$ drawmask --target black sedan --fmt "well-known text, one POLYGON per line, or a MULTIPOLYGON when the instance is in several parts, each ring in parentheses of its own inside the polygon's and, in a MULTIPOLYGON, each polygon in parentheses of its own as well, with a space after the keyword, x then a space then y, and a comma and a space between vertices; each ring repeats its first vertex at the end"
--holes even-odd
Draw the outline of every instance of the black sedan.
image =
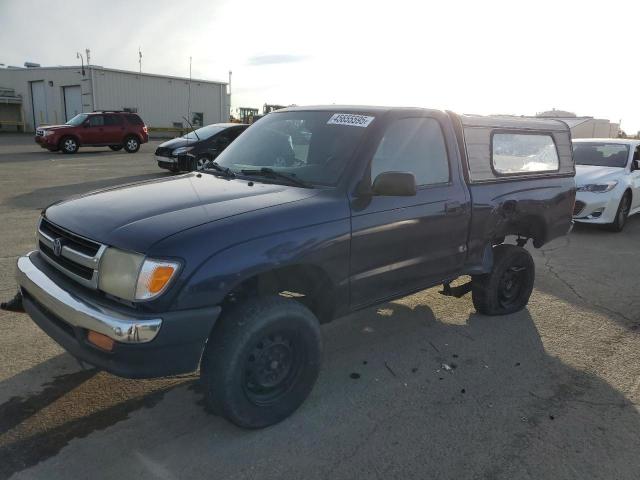
POLYGON ((155 152, 155 157, 159 167, 175 172, 195 170, 198 165, 215 158, 250 125, 231 123, 219 123, 206 126, 193 131, 181 137, 172 139, 159 145, 155 152))

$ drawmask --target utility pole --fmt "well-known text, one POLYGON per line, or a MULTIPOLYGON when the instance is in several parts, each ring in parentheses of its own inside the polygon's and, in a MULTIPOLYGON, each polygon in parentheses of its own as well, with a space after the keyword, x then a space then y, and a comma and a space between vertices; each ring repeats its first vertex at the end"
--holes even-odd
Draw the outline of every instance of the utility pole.
POLYGON ((90 64, 90 49, 86 48, 88 49, 85 49, 86 55, 87 63, 88 67, 90 64))
POLYGON ((142 57, 141 49, 139 46, 138 56, 139 54, 139 73, 141 73, 141 69, 142 57))
POLYGON ((190 108, 191 92, 192 69, 192 58, 190 55, 189 60, 189 73, 188 94, 188 113, 187 117, 191 123, 191 112, 190 108))

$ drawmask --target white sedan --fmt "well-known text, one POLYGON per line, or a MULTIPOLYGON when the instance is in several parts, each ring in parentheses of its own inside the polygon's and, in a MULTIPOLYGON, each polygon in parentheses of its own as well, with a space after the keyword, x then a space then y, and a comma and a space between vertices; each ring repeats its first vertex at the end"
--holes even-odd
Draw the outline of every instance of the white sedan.
POLYGON ((576 202, 573 214, 575 222, 605 224, 615 231, 622 231, 628 216, 640 211, 640 140, 616 139, 574 139, 573 144, 573 155, 576 165, 576 183, 577 189, 576 202))

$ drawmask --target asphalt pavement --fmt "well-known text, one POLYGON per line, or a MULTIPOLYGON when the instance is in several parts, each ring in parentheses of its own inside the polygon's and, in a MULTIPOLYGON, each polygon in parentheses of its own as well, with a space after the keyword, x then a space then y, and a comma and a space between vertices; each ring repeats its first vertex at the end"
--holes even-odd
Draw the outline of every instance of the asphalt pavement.
MULTIPOLYGON (((155 380, 128 380, 83 368, 22 314, 0 311, 0 479, 121 479, 125 478, 306 479, 633 479, 640 479, 640 285, 640 216, 632 217, 622 234, 578 225, 571 235, 533 251, 536 265, 536 286, 527 309, 505 317, 488 317, 476 314, 468 296, 458 299, 442 297, 435 288, 324 325, 325 358, 320 378, 310 397, 292 417, 273 427, 256 431, 242 430, 205 411, 195 375, 155 380)), ((150 142, 135 155, 88 147, 73 156, 47 152, 37 147, 29 136, 0 134, 0 300, 9 299, 15 292, 15 258, 34 247, 35 222, 42 208, 60 198, 112 185, 171 175, 155 166, 152 153, 157 142, 150 142)))

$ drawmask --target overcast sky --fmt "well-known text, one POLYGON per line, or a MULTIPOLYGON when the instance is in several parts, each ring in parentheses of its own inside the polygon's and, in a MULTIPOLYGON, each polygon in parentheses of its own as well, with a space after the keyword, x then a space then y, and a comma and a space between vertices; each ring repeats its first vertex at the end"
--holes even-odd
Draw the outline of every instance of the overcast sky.
POLYGON ((24 0, 0 0, 0 63, 21 66, 26 60, 48 65, 76 65, 76 53, 90 47, 92 64, 123 69, 138 70, 138 46, 143 50, 143 72, 188 76, 189 56, 193 57, 193 78, 227 80, 229 70, 233 70, 232 107, 245 106, 261 107, 262 103, 299 104, 339 103, 422 106, 455 110, 460 113, 490 113, 531 114, 553 108, 619 121, 627 132, 640 131, 640 1, 515 1, 373 1, 325 0, 306 3, 302 0, 120 1, 66 0, 58 3, 24 0))

